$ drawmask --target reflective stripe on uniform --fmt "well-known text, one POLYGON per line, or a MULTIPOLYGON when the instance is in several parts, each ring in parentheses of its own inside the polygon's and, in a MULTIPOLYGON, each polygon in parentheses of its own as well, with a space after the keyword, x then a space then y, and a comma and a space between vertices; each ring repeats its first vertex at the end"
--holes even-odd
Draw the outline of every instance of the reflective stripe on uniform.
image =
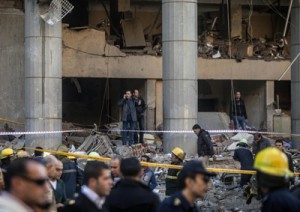
POLYGON ((78 171, 75 169, 68 169, 70 170, 65 170, 62 172, 63 174, 68 173, 76 173, 78 171))
POLYGON ((173 176, 167 175, 166 178, 170 179, 177 180, 177 176, 173 176))

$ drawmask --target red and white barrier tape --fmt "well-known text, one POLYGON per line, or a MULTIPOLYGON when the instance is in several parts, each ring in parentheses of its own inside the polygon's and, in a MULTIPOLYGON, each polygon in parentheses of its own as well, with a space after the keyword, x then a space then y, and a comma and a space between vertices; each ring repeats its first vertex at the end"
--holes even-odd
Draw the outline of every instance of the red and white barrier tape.
POLYGON ((83 132, 87 130, 66 130, 64 131, 36 131, 20 132, 0 132, 0 135, 24 135, 39 134, 57 134, 71 132, 83 132))
MULTIPOLYGON (((277 132, 263 132, 257 131, 237 130, 206 130, 210 133, 215 134, 220 134, 239 133, 245 133, 252 134, 259 133, 265 135, 277 135, 296 136, 300 136, 300 134, 293 134, 277 132)), ((52 131, 38 131, 18 132, 0 132, 0 135, 28 135, 47 134, 57 134, 64 133, 79 132, 83 132, 92 131, 89 129, 90 130, 85 130, 79 129, 81 130, 72 130, 52 131)), ((163 131, 156 130, 125 130, 117 130, 113 129, 111 130, 101 130, 98 132, 120 132, 124 131, 131 132, 135 132, 154 133, 195 133, 191 130, 161 130, 163 131)))

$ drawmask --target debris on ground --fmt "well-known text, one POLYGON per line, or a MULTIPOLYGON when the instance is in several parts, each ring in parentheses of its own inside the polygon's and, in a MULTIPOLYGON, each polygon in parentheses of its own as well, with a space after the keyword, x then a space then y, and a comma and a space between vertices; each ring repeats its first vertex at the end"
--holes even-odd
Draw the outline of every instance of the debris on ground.
MULTIPOLYGON (((145 154, 151 157, 153 163, 170 164, 171 160, 171 154, 164 154, 162 150, 163 142, 161 138, 156 134, 145 133, 143 144, 136 143, 131 146, 122 145, 121 134, 121 123, 117 122, 106 125, 99 131, 97 125, 85 126, 69 123, 63 123, 63 130, 78 129, 82 129, 82 132, 66 133, 63 138, 63 144, 67 145, 71 152, 75 154, 87 155, 91 152, 96 152, 103 157, 111 157, 116 154, 120 155, 124 158, 133 156, 139 158, 145 154)), ((240 188, 240 174, 233 174, 225 173, 223 174, 218 174, 211 182, 210 188, 205 198, 197 201, 197 206, 203 211, 259 211, 261 204, 254 195, 250 204, 247 204, 247 199, 249 202, 249 192, 244 193, 244 188, 240 188)), ((253 135, 246 133, 238 133, 234 135, 215 134, 211 135, 212 140, 216 156, 213 161, 212 157, 209 161, 209 168, 233 169, 240 170, 240 163, 233 160, 233 154, 237 144, 241 138, 246 138, 250 147, 253 142, 253 135)), ((154 170, 158 185, 155 191, 163 201, 165 197, 165 180, 168 169, 157 167, 154 170)), ((12 147, 17 150, 23 147, 25 142, 25 136, 15 137, 10 141, 8 136, 0 143, 2 147, 12 147)), ((291 154, 297 171, 299 169, 300 151, 293 149, 286 150, 291 154)), ((77 158, 78 167, 83 170, 87 162, 86 159, 77 158)), ((197 155, 186 157, 185 161, 198 159, 197 155)), ((270 142, 274 145, 274 141, 279 138, 270 138, 270 142)), ((285 141, 288 145, 291 142, 285 141)), ((296 178, 296 182, 300 181, 296 178)), ((251 186, 249 191, 252 191, 251 186)))

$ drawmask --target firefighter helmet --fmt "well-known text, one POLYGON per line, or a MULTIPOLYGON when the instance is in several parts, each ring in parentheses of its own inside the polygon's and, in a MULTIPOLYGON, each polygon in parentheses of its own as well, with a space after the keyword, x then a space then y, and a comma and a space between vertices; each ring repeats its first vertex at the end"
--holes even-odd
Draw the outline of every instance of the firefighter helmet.
POLYGON ((185 153, 181 148, 177 147, 175 147, 172 151, 173 154, 177 157, 183 161, 185 157, 186 154, 185 153))
POLYGON ((2 150, 1 153, 1 159, 2 159, 13 156, 14 152, 13 153, 13 149, 9 148, 6 148, 2 150))
POLYGON ((286 177, 293 176, 293 173, 289 170, 288 163, 288 159, 286 155, 281 151, 276 148, 272 147, 269 147, 259 152, 256 156, 254 163, 254 168, 259 171, 266 174, 279 177, 286 177))

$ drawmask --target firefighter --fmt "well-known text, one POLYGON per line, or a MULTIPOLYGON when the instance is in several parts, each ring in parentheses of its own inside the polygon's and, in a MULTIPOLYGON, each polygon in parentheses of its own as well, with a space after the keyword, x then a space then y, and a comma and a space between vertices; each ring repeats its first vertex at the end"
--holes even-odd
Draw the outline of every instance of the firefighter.
POLYGON ((14 158, 14 153, 13 149, 9 148, 6 148, 1 151, 1 169, 5 176, 5 172, 6 173, 9 166, 13 160, 14 158))
POLYGON ((300 201, 294 196, 291 193, 288 189, 289 181, 293 174, 289 169, 288 160, 285 154, 277 149, 273 147, 269 147, 259 152, 256 156, 254 163, 254 168, 257 172, 256 177, 259 189, 263 193, 262 212, 271 211, 283 212, 296 211, 300 211, 300 201))
MULTIPOLYGON (((175 193, 178 189, 178 183, 177 181, 180 170, 176 169, 168 169, 168 172, 166 178, 166 195, 169 196, 175 193)), ((185 157, 185 153, 181 148, 177 147, 173 149, 171 153, 172 154, 171 159, 171 165, 183 165, 183 161, 185 157)))

